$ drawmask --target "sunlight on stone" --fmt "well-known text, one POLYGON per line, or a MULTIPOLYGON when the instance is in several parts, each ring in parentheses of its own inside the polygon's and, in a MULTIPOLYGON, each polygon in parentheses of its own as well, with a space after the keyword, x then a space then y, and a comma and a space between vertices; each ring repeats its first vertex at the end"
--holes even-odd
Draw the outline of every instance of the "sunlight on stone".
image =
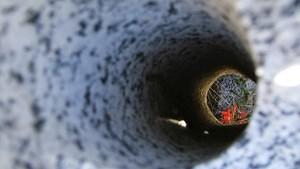
POLYGON ((187 127, 187 123, 183 120, 167 119, 167 121, 168 121, 175 124, 185 128, 187 127))
POLYGON ((286 87, 295 87, 299 85, 300 85, 300 65, 298 64, 294 65, 292 65, 284 69, 275 75, 274 79, 273 79, 275 84, 279 86, 286 87))

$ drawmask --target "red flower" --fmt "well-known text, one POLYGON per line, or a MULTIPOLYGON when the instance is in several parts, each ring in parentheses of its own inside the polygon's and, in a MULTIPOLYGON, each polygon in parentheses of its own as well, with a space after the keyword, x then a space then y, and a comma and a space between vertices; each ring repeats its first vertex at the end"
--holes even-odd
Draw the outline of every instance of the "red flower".
POLYGON ((229 108, 228 107, 225 111, 221 112, 222 116, 222 118, 221 122, 224 124, 230 124, 232 120, 232 114, 229 108))

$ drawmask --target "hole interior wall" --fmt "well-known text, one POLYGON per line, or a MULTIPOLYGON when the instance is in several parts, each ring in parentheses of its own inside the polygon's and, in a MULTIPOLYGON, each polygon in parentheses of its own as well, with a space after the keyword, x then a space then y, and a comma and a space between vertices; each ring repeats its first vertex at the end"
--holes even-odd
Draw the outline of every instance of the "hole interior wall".
MULTIPOLYGON (((183 22, 171 22, 166 25, 154 27, 153 29, 145 30, 143 37, 136 36, 135 45, 122 52, 122 56, 127 57, 127 62, 121 65, 119 73, 121 77, 126 73, 127 79, 125 82, 124 93, 120 101, 130 102, 131 109, 124 113, 121 119, 117 120, 121 123, 127 123, 124 126, 128 133, 135 136, 140 142, 136 146, 143 145, 141 149, 152 149, 153 152, 146 153, 163 154, 170 152, 175 155, 172 158, 166 157, 162 159, 169 160, 184 160, 192 162, 188 165, 201 161, 203 154, 203 146, 200 145, 191 134, 177 127, 161 122, 159 117, 167 117, 178 116, 175 118, 183 118, 172 113, 178 111, 177 102, 183 100, 173 100, 173 98, 191 98, 190 94, 193 93, 195 83, 215 70, 220 67, 231 67, 237 69, 251 77, 254 77, 252 61, 243 44, 243 42, 231 27, 231 22, 225 20, 221 12, 208 10, 209 13, 202 11, 195 13, 187 20, 183 22), (152 146, 156 147, 154 151, 152 146)), ((216 155, 226 144, 214 140, 210 140, 202 139, 201 144, 207 144, 211 150, 207 157, 216 155)), ((183 105, 188 105, 192 102, 182 103, 181 109, 189 110, 183 105)))

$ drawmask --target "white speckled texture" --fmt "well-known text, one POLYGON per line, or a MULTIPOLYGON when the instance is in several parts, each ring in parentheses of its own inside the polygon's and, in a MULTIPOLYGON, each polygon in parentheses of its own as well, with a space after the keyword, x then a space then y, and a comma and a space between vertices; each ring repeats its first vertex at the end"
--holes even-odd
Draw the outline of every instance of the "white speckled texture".
MULTIPOLYGON (((300 9, 300 0, 251 0, 227 1, 231 6, 216 5, 222 9, 231 9, 222 11, 207 3, 217 4, 219 1, 191 0, 53 0, 0 0, 0 169, 138 169, 142 168, 149 169, 193 168, 200 169, 257 169, 261 168, 278 169, 284 168, 295 169, 300 168, 300 119, 299 88, 287 89, 276 86, 271 82, 274 75, 289 63, 296 61, 300 53, 300 9), (167 127, 161 130, 159 123, 153 118, 158 111, 154 105, 149 102, 152 84, 147 81, 146 73, 172 68, 172 55, 189 45, 189 41, 194 41, 197 45, 205 43, 220 45, 225 44, 242 53, 242 43, 245 37, 249 37, 249 47, 253 52, 253 56, 258 68, 262 69, 264 73, 259 79, 258 105, 250 124, 242 137, 222 152, 223 145, 217 142, 196 142, 186 136, 186 132, 179 130, 174 131, 167 127), (241 24, 235 20, 234 25, 225 14, 231 15, 235 10, 241 20, 241 24), (237 36, 243 36, 241 41, 237 36)), ((181 58, 183 65, 195 62, 190 58, 181 58)))

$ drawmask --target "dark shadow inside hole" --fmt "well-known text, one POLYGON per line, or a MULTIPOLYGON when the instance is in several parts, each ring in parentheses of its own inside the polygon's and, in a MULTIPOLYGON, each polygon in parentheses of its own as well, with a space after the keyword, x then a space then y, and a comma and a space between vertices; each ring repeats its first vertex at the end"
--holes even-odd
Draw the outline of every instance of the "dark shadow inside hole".
MULTIPOLYGON (((167 60, 151 60, 156 65, 147 72, 146 79, 150 89, 150 98, 156 105, 159 119, 163 119, 162 130, 169 138, 176 137, 179 135, 187 137, 194 140, 195 144, 199 143, 200 147, 204 145, 214 148, 206 156, 212 158, 219 154, 223 150, 227 148, 232 142, 242 134, 247 124, 230 126, 223 126, 212 120, 204 105, 208 105, 204 102, 206 95, 199 96, 199 91, 204 93, 208 89, 211 82, 218 74, 224 72, 222 70, 233 69, 256 82, 256 78, 254 72, 254 65, 249 55, 245 49, 234 46, 224 43, 213 38, 204 41, 197 39, 190 40, 179 43, 166 46, 166 49, 170 51, 166 53, 160 52, 166 50, 162 47, 156 58, 164 58, 167 60), (181 131, 182 127, 177 123, 183 120, 185 121, 187 126, 181 131), (171 122, 170 119, 175 121, 171 122)), ((190 150, 184 150, 188 153, 190 150)), ((178 144, 182 144, 175 141, 178 144)))

